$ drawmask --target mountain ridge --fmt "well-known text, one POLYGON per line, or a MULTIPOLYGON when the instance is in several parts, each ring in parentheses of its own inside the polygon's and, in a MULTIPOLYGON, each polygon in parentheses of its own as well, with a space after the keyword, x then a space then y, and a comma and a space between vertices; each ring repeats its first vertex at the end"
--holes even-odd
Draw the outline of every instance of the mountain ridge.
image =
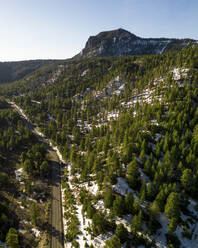
POLYGON ((87 41, 85 46, 80 53, 73 57, 76 58, 84 58, 108 56, 121 56, 134 55, 155 54, 159 54, 170 51, 175 50, 180 50, 186 47, 196 44, 196 40, 191 39, 187 38, 183 39, 169 38, 143 38, 139 37, 132 33, 126 30, 120 28, 114 30, 101 32, 95 36, 90 36, 87 41))
MULTIPOLYGON (((60 152, 60 161, 66 161, 67 166, 62 168, 62 187, 63 219, 65 242, 66 247, 87 247, 121 247, 125 246, 134 248, 137 243, 143 247, 159 247, 163 248, 174 247, 196 247, 198 239, 198 213, 197 209, 198 201, 197 195, 198 175, 197 159, 198 155, 198 69, 198 47, 190 47, 179 51, 169 52, 165 54, 156 55, 117 57, 96 57, 79 60, 75 59, 63 62, 50 68, 43 68, 27 77, 8 86, 1 86, 0 95, 15 103, 38 128, 46 139, 51 140, 55 150, 60 152), (119 245, 115 246, 113 241, 119 245)), ((19 121, 11 130, 10 123, 14 123, 14 115, 11 120, 5 111, 5 117, 1 116, 1 139, 0 146, 5 149, 0 151, 0 155, 6 152, 17 152, 16 141, 24 134, 23 139, 27 140, 27 131, 23 130, 19 121)), ((24 156, 20 155, 20 170, 32 178, 32 175, 40 175, 42 167, 37 166, 40 159, 36 148, 34 153, 27 151, 24 156), (25 166, 29 159, 35 167, 25 166)), ((26 219, 22 214, 14 227, 19 230, 24 227, 20 224, 24 219, 29 221, 29 210, 26 206, 22 211, 26 212, 26 219)), ((25 226, 27 233, 20 235, 20 242, 30 244, 34 239, 26 241, 26 237, 32 232, 33 224, 29 229, 25 226)), ((20 182, 17 182, 19 195, 23 193, 20 182)), ((15 163, 11 171, 15 182, 15 163)), ((16 197, 15 203, 19 210, 21 205, 16 197)), ((6 168, 7 163, 6 159, 0 171, 6 168)), ((0 225, 2 230, 5 236, 8 230, 3 230, 4 225, 0 225)), ((39 224, 38 229, 42 238, 42 228, 39 224)), ((35 200, 33 192, 29 197, 35 200)), ((39 247, 37 243, 31 247, 39 247)), ((26 198, 26 191, 22 194, 26 198)))
POLYGON ((22 79, 23 78, 27 75, 32 73, 42 68, 58 63, 61 60, 50 60, 52 59, 47 60, 41 59, 37 59, 39 60, 28 60, 16 61, 0 62, 0 84, 4 83, 8 83, 13 81, 22 79))

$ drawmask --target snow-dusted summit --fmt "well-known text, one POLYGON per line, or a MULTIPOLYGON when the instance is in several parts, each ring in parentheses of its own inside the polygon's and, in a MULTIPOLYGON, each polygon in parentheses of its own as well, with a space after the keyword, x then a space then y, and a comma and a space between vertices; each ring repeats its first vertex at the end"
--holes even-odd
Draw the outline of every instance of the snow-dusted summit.
POLYGON ((107 56, 120 56, 133 55, 154 54, 160 54, 172 50, 180 50, 185 47, 197 44, 195 40, 187 39, 180 39, 158 38, 141 38, 123 29, 119 29, 115 30, 102 32, 95 36, 91 36, 86 43, 85 48, 75 57, 82 58, 96 57, 107 56))

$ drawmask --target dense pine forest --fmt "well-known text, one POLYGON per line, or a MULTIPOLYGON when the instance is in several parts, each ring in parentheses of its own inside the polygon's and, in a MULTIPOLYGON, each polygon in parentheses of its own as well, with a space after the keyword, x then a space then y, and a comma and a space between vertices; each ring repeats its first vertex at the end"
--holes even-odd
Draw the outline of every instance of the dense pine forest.
POLYGON ((0 106, 0 239, 10 247, 50 247, 49 235, 50 217, 51 156, 46 145, 42 144, 20 115, 12 107, 11 102, 15 103, 48 140, 55 146, 61 155, 63 222, 65 247, 103 247, 107 248, 132 247, 168 247, 172 248, 183 247, 196 247, 198 243, 198 197, 197 193, 198 183, 198 47, 194 46, 180 51, 173 51, 162 54, 154 55, 111 57, 103 57, 84 59, 76 58, 59 62, 39 69, 14 82, 1 86, 0 91, 1 98, 0 106))

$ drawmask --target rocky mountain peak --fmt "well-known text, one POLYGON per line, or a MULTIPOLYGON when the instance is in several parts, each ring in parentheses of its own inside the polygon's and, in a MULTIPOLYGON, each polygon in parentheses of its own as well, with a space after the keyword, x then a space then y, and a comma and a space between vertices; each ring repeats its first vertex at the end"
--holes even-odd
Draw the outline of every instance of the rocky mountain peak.
POLYGON ((137 39, 138 37, 133 34, 130 33, 130 32, 120 28, 121 29, 118 29, 110 31, 100 32, 98 35, 94 36, 90 36, 86 44, 85 49, 92 49, 98 46, 102 46, 107 44, 108 43, 113 43, 113 44, 118 42, 118 41, 130 39, 132 38, 137 39))
POLYGON ((180 39, 158 38, 142 38, 135 35, 126 30, 119 28, 119 29, 108 31, 101 32, 95 36, 90 36, 86 44, 84 49, 75 57, 82 58, 96 57, 109 56, 121 56, 134 55, 155 54, 160 54, 172 50, 180 50, 185 47, 189 46, 191 44, 196 44, 195 40, 185 39, 180 39))

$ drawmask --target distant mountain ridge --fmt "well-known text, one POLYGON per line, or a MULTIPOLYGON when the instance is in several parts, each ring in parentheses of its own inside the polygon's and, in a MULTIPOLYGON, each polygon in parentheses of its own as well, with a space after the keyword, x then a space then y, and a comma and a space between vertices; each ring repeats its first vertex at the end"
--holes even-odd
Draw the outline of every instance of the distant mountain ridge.
POLYGON ((22 79, 25 76, 33 72, 46 66, 48 66, 58 62, 60 60, 27 60, 29 61, 25 61, 7 62, 0 62, 0 84, 3 83, 11 82, 13 81, 22 79))
POLYGON ((181 50, 181 49, 194 44, 197 44, 197 41, 190 39, 183 39, 161 38, 142 38, 135 35, 123 29, 118 29, 116 30, 102 32, 95 36, 90 36, 86 44, 84 49, 75 57, 80 58, 98 57, 107 56, 122 56, 133 55, 156 54, 160 54, 168 51, 175 50, 181 50))
MULTIPOLYGON (((198 45, 198 41, 191 39, 183 39, 161 38, 142 38, 135 35, 123 29, 116 29, 116 30, 101 32, 95 36, 90 36, 86 43, 85 48, 78 54, 72 58, 67 60, 67 61, 71 60, 72 61, 90 58, 100 57, 123 56, 134 55, 138 55, 161 54, 170 51, 180 50, 184 48, 193 46, 198 45)), ((0 84, 7 83, 19 80, 32 73, 36 71, 52 65, 53 66, 65 60, 30 60, 28 61, 4 62, 0 62, 0 84)))

